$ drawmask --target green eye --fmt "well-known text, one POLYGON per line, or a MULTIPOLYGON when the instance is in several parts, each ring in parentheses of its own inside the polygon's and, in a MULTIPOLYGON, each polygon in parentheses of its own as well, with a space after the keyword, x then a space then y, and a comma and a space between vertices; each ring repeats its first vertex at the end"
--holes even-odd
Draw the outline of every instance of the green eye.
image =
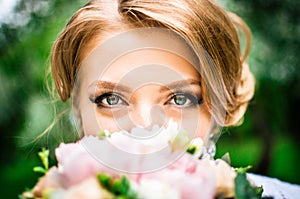
POLYGON ((202 104, 203 101, 202 98, 199 98, 192 94, 188 93, 175 93, 168 103, 169 104, 183 107, 187 107, 194 106, 202 104))
POLYGON ((102 95, 101 95, 94 100, 90 100, 94 103, 97 104, 98 107, 102 107, 111 108, 120 106, 124 105, 128 105, 119 95, 112 93, 106 93, 102 95))
POLYGON ((119 103, 120 99, 121 98, 115 95, 109 95, 111 96, 107 96, 107 97, 102 99, 102 103, 104 104, 111 105, 117 105, 119 103))
POLYGON ((175 95, 173 99, 175 104, 181 106, 186 104, 187 100, 188 100, 186 96, 182 95, 177 95, 176 97, 175 95))

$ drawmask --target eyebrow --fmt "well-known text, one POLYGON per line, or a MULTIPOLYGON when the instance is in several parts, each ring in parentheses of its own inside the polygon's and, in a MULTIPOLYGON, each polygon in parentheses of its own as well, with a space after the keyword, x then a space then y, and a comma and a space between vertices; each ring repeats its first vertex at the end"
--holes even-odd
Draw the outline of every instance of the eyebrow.
POLYGON ((177 90, 188 87, 192 85, 196 86, 200 86, 201 84, 201 82, 197 80, 189 79, 185 80, 182 80, 174 82, 173 82, 169 84, 164 85, 160 90, 160 92, 162 92, 166 90, 177 90))
MULTIPOLYGON (((92 83, 89 87, 93 87, 110 90, 116 90, 120 92, 132 93, 132 89, 131 88, 124 85, 113 82, 100 80, 101 81, 96 81, 92 83)), ((168 90, 176 90, 188 87, 192 85, 196 86, 200 86, 201 84, 201 82, 197 80, 189 79, 185 80, 182 80, 170 83, 165 85, 160 85, 163 87, 161 88, 160 88, 159 92, 162 92, 168 90)))
POLYGON ((101 88, 109 90, 118 90, 118 91, 130 93, 132 90, 128 87, 124 85, 119 84, 112 82, 108 81, 104 81, 100 80, 101 81, 97 81, 91 84, 89 87, 93 87, 94 86, 98 88, 101 88))

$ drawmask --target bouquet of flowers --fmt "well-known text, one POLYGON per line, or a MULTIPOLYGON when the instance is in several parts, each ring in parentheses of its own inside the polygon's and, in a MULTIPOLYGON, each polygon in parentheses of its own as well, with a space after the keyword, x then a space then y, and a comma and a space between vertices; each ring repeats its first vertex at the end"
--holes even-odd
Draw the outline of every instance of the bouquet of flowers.
POLYGON ((112 133, 104 131, 97 136, 87 136, 75 143, 61 144, 55 151, 58 164, 49 168, 48 157, 50 151, 44 150, 39 153, 44 167, 35 167, 34 170, 44 174, 32 189, 23 193, 19 198, 36 198, 51 199, 62 198, 67 199, 71 198, 106 199, 114 198, 121 199, 200 199, 227 198, 237 198, 241 199, 252 198, 261 198, 262 188, 253 186, 246 178, 246 169, 241 168, 237 169, 233 168, 223 159, 213 159, 206 151, 203 141, 199 138, 190 140, 186 132, 177 129, 177 124, 171 121, 167 128, 154 127, 151 131, 138 127, 134 128, 130 133, 124 131, 112 133), (136 139, 136 136, 142 137, 142 135, 148 135, 147 139, 136 139))

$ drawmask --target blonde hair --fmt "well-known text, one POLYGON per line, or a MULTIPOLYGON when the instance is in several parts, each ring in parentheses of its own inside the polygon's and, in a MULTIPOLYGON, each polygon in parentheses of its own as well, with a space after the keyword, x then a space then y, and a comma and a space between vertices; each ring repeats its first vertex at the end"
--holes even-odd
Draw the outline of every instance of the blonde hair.
POLYGON ((103 34, 107 34, 113 30, 146 27, 157 27, 166 28, 176 32, 184 37, 198 56, 201 64, 201 74, 205 75, 209 81, 202 81, 203 97, 209 106, 213 115, 218 115, 219 109, 224 109, 226 113, 226 117, 224 122, 219 121, 220 125, 225 126, 236 125, 244 115, 248 104, 253 96, 254 90, 254 79, 245 60, 249 53, 251 42, 251 33, 247 25, 236 15, 226 11, 222 8, 213 0, 93 0, 77 11, 70 20, 63 31, 59 36, 54 45, 52 51, 51 60, 53 80, 62 101, 66 101, 70 97, 80 65, 84 58, 86 48, 97 42, 92 42, 103 34), (211 58, 216 69, 217 75, 212 75, 211 68, 207 65, 208 61, 204 61, 203 50, 205 50, 205 54, 211 58), (239 39, 238 30, 244 33, 245 43, 244 55, 242 54, 239 39), (225 97, 225 101, 221 99, 225 97))

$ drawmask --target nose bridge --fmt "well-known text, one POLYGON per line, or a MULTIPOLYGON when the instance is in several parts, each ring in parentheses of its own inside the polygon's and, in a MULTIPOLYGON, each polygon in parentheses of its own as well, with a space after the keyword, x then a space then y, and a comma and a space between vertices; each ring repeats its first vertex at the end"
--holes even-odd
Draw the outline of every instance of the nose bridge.
POLYGON ((132 105, 133 105, 129 111, 129 116, 132 123, 136 126, 140 126, 145 128, 153 126, 154 124, 161 125, 164 123, 165 119, 165 114, 163 109, 160 103, 159 88, 161 88, 157 85, 152 83, 151 84, 147 84, 143 86, 136 89, 132 97, 132 105))
POLYGON ((129 116, 132 122, 135 126, 139 126, 145 128, 150 128, 154 125, 156 125, 161 126, 165 124, 167 117, 165 112, 163 108, 160 104, 155 104, 149 103, 143 102, 145 103, 138 104, 134 109, 130 111, 129 116))
POLYGON ((149 102, 142 102, 144 103, 139 103, 134 106, 132 110, 131 109, 129 115, 131 119, 131 120, 135 126, 140 126, 145 128, 151 126, 152 122, 151 114, 151 110, 153 106, 154 105, 149 102))

